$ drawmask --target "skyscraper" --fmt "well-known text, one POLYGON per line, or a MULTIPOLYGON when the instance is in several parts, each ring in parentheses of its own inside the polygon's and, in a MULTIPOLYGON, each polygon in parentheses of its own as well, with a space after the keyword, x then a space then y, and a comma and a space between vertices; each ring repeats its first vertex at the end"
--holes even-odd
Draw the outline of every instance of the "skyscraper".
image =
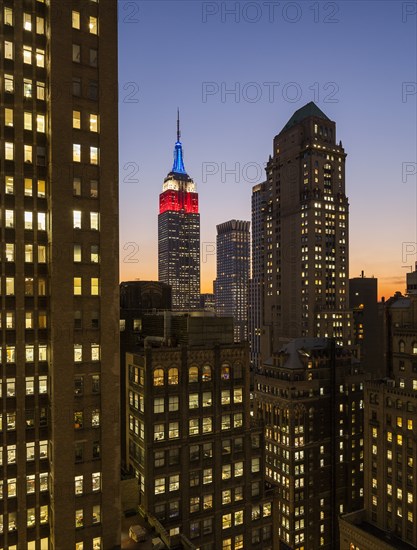
POLYGON ((198 211, 198 196, 194 182, 186 172, 184 167, 182 145, 180 138, 179 113, 177 123, 177 140, 175 144, 173 169, 168 174, 164 181, 163 190, 159 198, 158 235, 158 267, 159 281, 169 284, 172 288, 172 310, 177 311, 187 311, 199 308, 200 300, 200 217, 198 211))
POLYGON ((2 2, 1 37, 1 188, 2 215, 1 220, 2 258, 1 289, 1 359, 3 366, 1 386, 2 474, 0 548, 99 550, 120 545, 119 462, 119 408, 117 399, 119 384, 118 292, 117 77, 117 2, 113 0, 90 1, 83 3, 7 0, 2 2))
POLYGON ((250 222, 235 220, 230 221, 217 225, 217 245, 216 249, 217 265, 217 277, 214 285, 215 293, 216 314, 220 316, 233 316, 235 325, 234 336, 236 342, 248 340, 248 304, 250 261, 250 222))
POLYGON ((273 153, 267 165, 265 228, 265 313, 264 336, 262 340, 263 352, 265 359, 278 347, 280 339, 301 337, 326 336, 317 327, 318 313, 325 311, 343 312, 348 307, 348 202, 345 193, 345 153, 341 143, 336 144, 336 125, 311 101, 295 112, 279 134, 274 138, 273 153))
POLYGON ((248 326, 249 331, 251 362, 252 369, 260 366, 261 354, 261 334, 263 323, 263 310, 265 271, 264 258, 265 198, 265 182, 254 186, 252 190, 252 224, 251 241, 252 245, 251 266, 251 278, 249 282, 248 326))
POLYGON ((280 538, 279 549, 310 550, 321 548, 335 549, 338 544, 337 514, 361 508, 363 501, 363 386, 365 375, 356 358, 355 350, 343 348, 340 343, 351 343, 352 319, 347 307, 348 265, 347 201, 344 178, 345 154, 341 144, 336 145, 336 125, 313 103, 309 103, 294 113, 282 130, 274 139, 274 152, 268 163, 264 195, 263 222, 258 232, 264 232, 263 266, 264 280, 263 324, 261 338, 262 361, 255 374, 255 409, 264 422, 267 453, 266 480, 277 485, 280 498, 275 526, 280 538))

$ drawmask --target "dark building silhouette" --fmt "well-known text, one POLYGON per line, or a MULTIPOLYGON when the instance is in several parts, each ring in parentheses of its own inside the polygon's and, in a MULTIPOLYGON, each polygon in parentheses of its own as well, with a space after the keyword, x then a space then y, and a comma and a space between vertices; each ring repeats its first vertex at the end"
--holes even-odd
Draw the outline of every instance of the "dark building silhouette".
MULTIPOLYGON (((416 526, 417 504, 415 485, 417 470, 416 458, 417 454, 416 430, 417 420, 417 296, 412 292, 406 297, 397 294, 385 302, 387 329, 386 350, 390 375, 379 380, 373 380, 365 384, 365 416, 364 423, 365 449, 365 506, 361 511, 344 516, 340 521, 340 550, 372 550, 376 548, 383 550, 410 550, 417 547, 417 530, 416 526)), ((411 292, 417 273, 407 275, 407 287, 411 292)))
POLYGON ((172 286, 172 310, 177 311, 186 311, 198 309, 200 302, 200 217, 198 209, 198 196, 195 183, 186 172, 184 167, 182 145, 180 140, 179 119, 178 114, 177 129, 177 140, 175 144, 173 168, 164 181, 163 190, 159 198, 158 233, 158 280, 172 286))
POLYGON ((200 295, 200 309, 207 311, 213 312, 214 314, 215 310, 215 300, 214 293, 204 293, 200 295))
POLYGON ((384 376, 385 370, 384 355, 384 351, 382 343, 383 323, 378 304, 377 285, 378 282, 376 278, 365 277, 363 271, 360 277, 349 279, 349 306, 352 311, 354 326, 354 342, 360 346, 361 363, 365 371, 370 373, 375 377, 379 377, 384 376))

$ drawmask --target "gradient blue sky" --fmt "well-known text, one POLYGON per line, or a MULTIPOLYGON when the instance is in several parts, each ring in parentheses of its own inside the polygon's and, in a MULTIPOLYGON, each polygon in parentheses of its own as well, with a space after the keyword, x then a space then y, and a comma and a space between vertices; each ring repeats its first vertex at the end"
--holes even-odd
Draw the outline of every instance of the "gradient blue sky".
MULTIPOLYGON (((121 279, 157 279, 157 228, 158 198, 164 178, 171 168, 176 128, 176 110, 179 105, 186 170, 197 184, 200 204, 202 243, 215 243, 217 224, 233 218, 250 220, 251 187, 264 178, 263 168, 272 150, 272 141, 295 110, 312 100, 337 124, 337 140, 341 139, 347 153, 346 188, 350 203, 350 276, 358 276, 363 268, 367 276, 378 276, 380 293, 387 296, 397 289, 404 290, 405 269, 416 261, 417 239, 417 175, 403 176, 403 163, 412 163, 408 170, 415 171, 417 140, 416 50, 417 2, 388 1, 302 2, 227 2, 119 0, 119 63, 120 205, 121 279), (224 172, 236 166, 240 169, 237 176, 224 172), (238 95, 220 93, 233 88, 238 89, 238 95), (403 98, 404 85, 407 81, 410 94, 403 98), (213 94, 204 96, 203 90, 209 87, 213 94), (274 82, 274 96, 269 93, 273 87, 266 82, 274 82), (402 254, 407 241, 409 255, 402 254), (208 169, 219 172, 210 176, 208 169)), ((215 274, 215 255, 208 255, 202 263, 202 291, 210 292, 215 274)))

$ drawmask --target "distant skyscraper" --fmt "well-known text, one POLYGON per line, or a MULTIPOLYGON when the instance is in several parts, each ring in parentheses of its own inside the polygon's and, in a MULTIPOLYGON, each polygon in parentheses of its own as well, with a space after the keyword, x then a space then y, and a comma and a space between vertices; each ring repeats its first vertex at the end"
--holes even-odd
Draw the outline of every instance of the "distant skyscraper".
POLYGON ((267 165, 265 228, 265 316, 263 344, 263 354, 266 359, 278 347, 280 338, 323 336, 329 331, 320 331, 317 325, 318 313, 325 311, 343 312, 348 307, 348 202, 345 193, 345 153, 341 143, 336 144, 336 125, 311 101, 294 113, 281 132, 274 138, 273 155, 267 165))
POLYGON ((200 217, 198 211, 198 196, 194 182, 186 172, 184 167, 182 145, 180 139, 179 116, 178 114, 177 125, 177 140, 175 144, 173 168, 164 181, 163 190, 159 198, 158 237, 158 265, 159 281, 169 284, 172 288, 172 310, 177 311, 187 311, 199 308, 200 300, 200 217))
POLYGON ((117 0, 73 2, 7 0, 1 3, 0 42, 2 46, 1 67, 1 175, 0 179, 1 221, 1 343, 2 379, 0 383, 1 478, 0 483, 0 548, 11 550, 105 550, 120 547, 119 342, 118 317, 118 192, 117 49, 117 0))
POLYGON ((247 340, 248 336, 248 304, 250 261, 250 222, 235 220, 230 221, 217 225, 217 246, 216 250, 217 260, 217 276, 214 287, 215 291, 216 314, 220 316, 233 316, 235 325, 234 333, 236 342, 247 340))
POLYGON ((261 334, 263 322, 263 309, 264 289, 265 271, 264 258, 265 198, 265 182, 254 186, 252 190, 252 225, 251 240, 252 244, 251 267, 251 278, 249 282, 248 326, 250 343, 251 365, 254 369, 260 365, 261 355, 261 334))

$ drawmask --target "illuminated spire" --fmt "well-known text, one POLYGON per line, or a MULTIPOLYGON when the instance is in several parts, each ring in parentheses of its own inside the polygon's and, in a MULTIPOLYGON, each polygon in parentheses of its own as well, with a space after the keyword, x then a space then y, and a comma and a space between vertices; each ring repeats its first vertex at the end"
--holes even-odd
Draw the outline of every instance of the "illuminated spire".
POLYGON ((172 172, 182 174, 186 174, 185 168, 184 166, 183 157, 182 144, 180 140, 181 135, 180 132, 180 128, 179 109, 177 109, 177 140, 175 144, 174 155, 174 162, 172 172))

